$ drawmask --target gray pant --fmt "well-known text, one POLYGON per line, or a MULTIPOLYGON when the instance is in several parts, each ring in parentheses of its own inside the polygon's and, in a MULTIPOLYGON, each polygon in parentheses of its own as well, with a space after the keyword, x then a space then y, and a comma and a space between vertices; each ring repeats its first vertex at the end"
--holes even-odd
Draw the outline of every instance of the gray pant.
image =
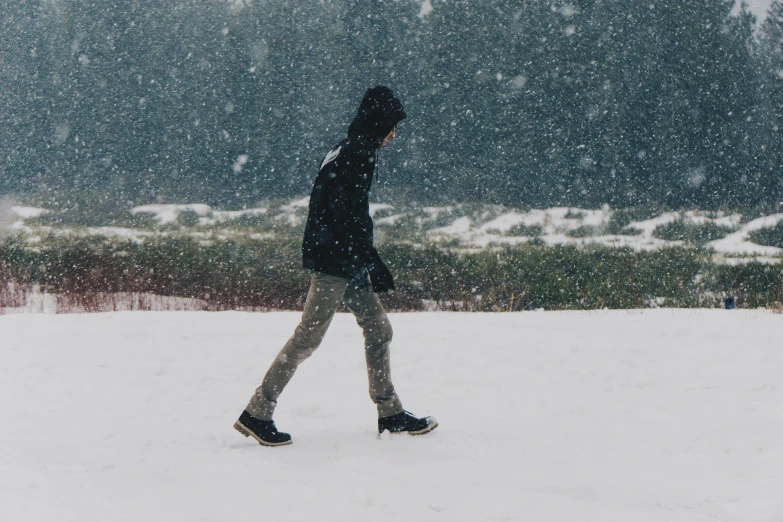
POLYGON ((355 317, 364 334, 366 362, 368 371, 370 396, 377 406, 379 418, 402 412, 403 408, 391 381, 389 347, 392 337, 392 329, 385 310, 370 286, 338 277, 314 272, 301 320, 294 333, 273 362, 262 382, 245 409, 253 416, 263 420, 271 420, 280 394, 293 376, 299 364, 311 356, 321 343, 342 298, 355 317))

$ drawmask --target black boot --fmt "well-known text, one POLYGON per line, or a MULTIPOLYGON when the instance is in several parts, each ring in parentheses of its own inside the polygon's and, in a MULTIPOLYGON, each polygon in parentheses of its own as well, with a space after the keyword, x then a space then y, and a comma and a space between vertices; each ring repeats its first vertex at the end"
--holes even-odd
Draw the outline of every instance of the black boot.
POLYGON ((409 412, 405 411, 395 415, 379 418, 378 423, 378 428, 379 434, 388 431, 391 433, 398 433, 405 432, 414 435, 419 435, 427 433, 435 429, 438 425, 437 420, 433 417, 417 418, 409 412))
POLYGON ((247 411, 243 411, 240 417, 234 424, 234 428, 246 437, 252 437, 258 441, 262 446, 280 446, 293 443, 289 434, 278 432, 274 422, 270 420, 268 421, 258 419, 250 415, 247 411))

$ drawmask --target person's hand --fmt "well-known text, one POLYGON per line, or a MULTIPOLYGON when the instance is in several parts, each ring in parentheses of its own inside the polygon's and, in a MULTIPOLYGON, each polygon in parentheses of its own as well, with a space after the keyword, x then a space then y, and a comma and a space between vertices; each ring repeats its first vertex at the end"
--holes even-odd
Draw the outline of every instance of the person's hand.
POLYGON ((368 266, 368 270, 371 280, 374 293, 380 293, 395 289, 393 276, 387 266, 379 259, 378 259, 368 266))

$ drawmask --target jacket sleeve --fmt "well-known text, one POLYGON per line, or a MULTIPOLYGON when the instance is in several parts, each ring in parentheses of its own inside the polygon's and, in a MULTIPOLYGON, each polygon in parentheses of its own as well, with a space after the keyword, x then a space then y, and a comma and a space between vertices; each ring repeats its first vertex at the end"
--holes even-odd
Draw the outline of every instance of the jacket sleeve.
POLYGON ((366 265, 375 262, 378 258, 378 254, 373 244, 373 224, 369 212, 369 205, 368 201, 370 181, 374 171, 374 166, 370 159, 353 156, 345 159, 346 163, 343 168, 337 188, 337 193, 334 210, 339 222, 339 241, 344 242, 349 254, 356 257, 361 263, 366 265))

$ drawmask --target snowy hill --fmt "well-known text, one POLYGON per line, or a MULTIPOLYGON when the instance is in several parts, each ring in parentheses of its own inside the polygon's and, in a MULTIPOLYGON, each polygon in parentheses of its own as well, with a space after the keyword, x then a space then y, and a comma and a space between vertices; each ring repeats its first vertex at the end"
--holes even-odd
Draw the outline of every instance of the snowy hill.
POLYGON ((393 314, 395 383, 408 410, 437 416, 441 426, 430 435, 379 440, 374 433, 375 412, 367 394, 361 335, 351 315, 338 315, 320 350, 303 365, 280 400, 277 424, 294 435, 292 447, 265 449, 237 434, 231 427, 269 363, 299 320, 296 313, 122 313, 72 316, 18 315, 0 317, 0 449, 0 518, 3 522, 204 521, 230 520, 453 521, 526 520, 554 522, 703 522, 711 521, 778 522, 783 514, 779 490, 783 480, 783 360, 780 353, 781 316, 763 312, 658 310, 639 312, 488 314, 393 314))
MULTIPOLYGON (((595 210, 569 207, 523 210, 488 204, 460 204, 438 207, 401 207, 383 203, 373 203, 370 207, 376 226, 376 239, 381 243, 385 241, 403 241, 421 244, 432 242, 472 251, 503 245, 525 244, 533 241, 548 245, 563 245, 625 247, 641 250, 657 250, 661 248, 690 245, 687 241, 661 237, 660 228, 677 225, 688 228, 711 227, 719 233, 716 239, 708 238, 699 244, 715 250, 717 262, 738 263, 754 260, 771 263, 779 263, 783 248, 753 244, 750 234, 761 229, 774 227, 783 221, 783 213, 746 220, 738 213, 691 211, 667 212, 617 225, 613 222, 622 211, 605 207, 595 210)), ((234 237, 251 234, 254 238, 271 237, 276 234, 300 233, 307 216, 309 198, 305 197, 252 208, 230 211, 215 209, 205 204, 151 204, 131 208, 130 213, 136 216, 147 216, 158 228, 137 229, 118 226, 89 227, 45 226, 32 226, 30 221, 48 213, 46 209, 14 206, 13 211, 16 218, 10 228, 36 238, 42 233, 103 235, 109 237, 129 237, 139 241, 158 235, 168 236, 185 233, 204 239, 234 237), (186 216, 190 217, 193 223, 181 220, 186 216)))

